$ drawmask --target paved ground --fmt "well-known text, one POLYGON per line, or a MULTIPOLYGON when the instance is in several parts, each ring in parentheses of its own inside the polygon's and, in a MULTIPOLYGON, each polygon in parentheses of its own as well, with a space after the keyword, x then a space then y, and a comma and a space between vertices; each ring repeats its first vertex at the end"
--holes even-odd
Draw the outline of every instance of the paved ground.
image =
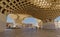
POLYGON ((0 37, 60 37, 60 31, 58 30, 44 30, 38 29, 40 30, 32 29, 6 29, 4 32, 0 32, 0 37))

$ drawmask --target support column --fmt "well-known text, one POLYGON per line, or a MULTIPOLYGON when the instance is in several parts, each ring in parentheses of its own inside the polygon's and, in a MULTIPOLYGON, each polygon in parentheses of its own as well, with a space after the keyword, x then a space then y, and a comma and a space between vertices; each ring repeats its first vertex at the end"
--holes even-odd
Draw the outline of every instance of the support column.
POLYGON ((0 14, 0 32, 4 31, 6 28, 6 15, 5 15, 1 13, 0 14))

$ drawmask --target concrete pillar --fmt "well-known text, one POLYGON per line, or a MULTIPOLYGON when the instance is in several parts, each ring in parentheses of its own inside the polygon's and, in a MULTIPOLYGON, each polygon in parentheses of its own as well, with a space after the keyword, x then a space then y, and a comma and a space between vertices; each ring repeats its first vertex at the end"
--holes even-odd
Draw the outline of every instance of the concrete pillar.
POLYGON ((38 24, 41 30, 43 27, 43 22, 41 21, 39 22, 38 23, 38 24))
POLYGON ((6 28, 6 16, 5 15, 0 13, 0 32, 4 31, 6 28))

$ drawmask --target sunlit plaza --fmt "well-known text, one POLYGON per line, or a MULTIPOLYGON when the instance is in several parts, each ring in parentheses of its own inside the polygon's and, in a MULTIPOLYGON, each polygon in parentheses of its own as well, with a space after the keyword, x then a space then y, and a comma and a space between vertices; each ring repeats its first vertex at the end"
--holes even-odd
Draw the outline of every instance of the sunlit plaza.
POLYGON ((60 0, 0 0, 0 37, 60 37, 60 0))

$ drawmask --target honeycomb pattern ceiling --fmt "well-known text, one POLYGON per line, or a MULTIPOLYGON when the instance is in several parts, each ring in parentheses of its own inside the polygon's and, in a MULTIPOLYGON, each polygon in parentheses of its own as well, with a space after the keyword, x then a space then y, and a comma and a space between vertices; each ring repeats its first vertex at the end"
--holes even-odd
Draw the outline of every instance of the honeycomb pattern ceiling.
POLYGON ((6 14, 12 13, 16 13, 29 14, 37 18, 42 19, 51 19, 49 20, 56 18, 58 16, 60 16, 60 0, 0 0, 0 12, 3 14, 8 13, 6 14))

